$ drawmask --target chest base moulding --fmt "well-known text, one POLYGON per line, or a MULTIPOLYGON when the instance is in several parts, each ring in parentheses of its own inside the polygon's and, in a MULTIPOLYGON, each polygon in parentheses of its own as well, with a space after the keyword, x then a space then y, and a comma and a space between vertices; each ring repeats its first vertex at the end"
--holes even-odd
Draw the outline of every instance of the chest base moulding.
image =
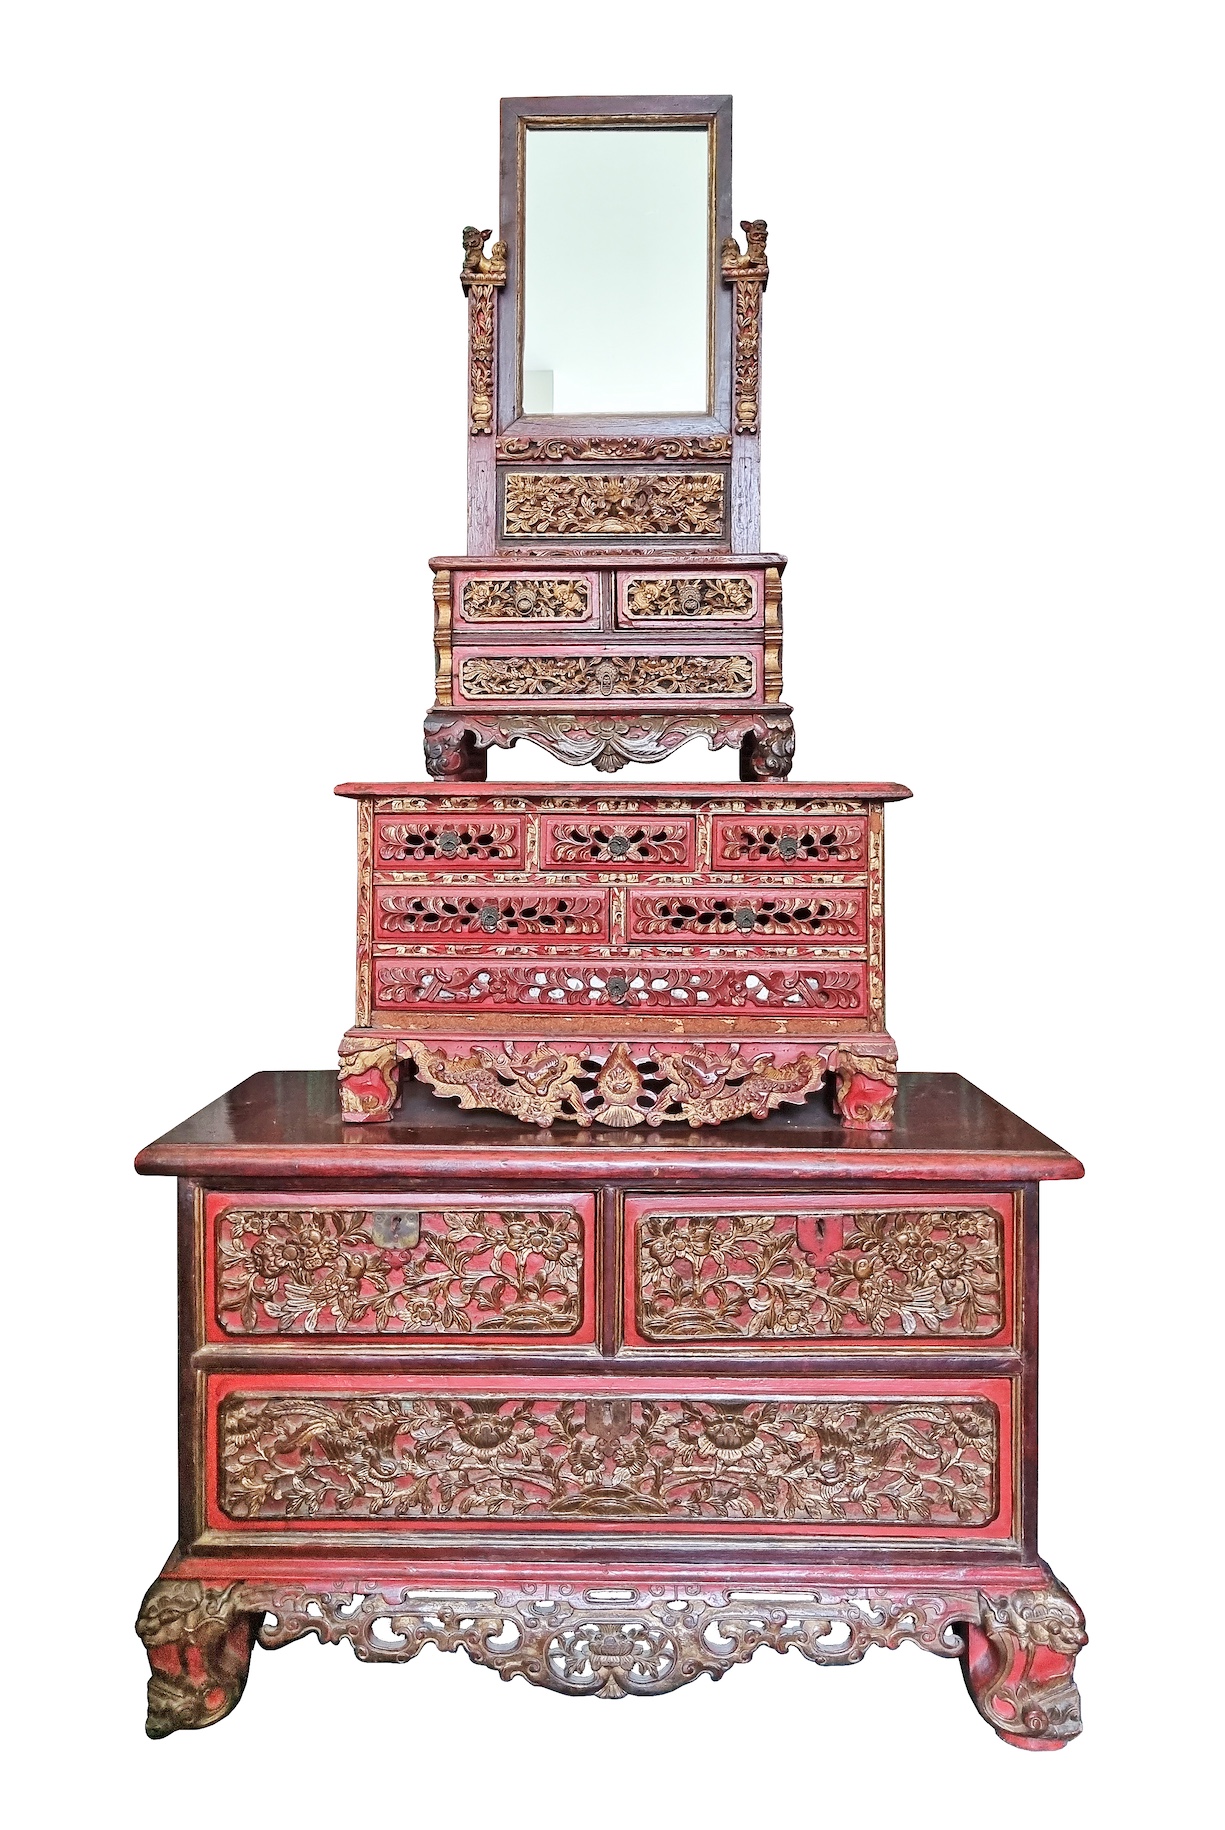
POLYGON ((785 788, 672 785, 613 792, 597 785, 509 785, 480 794, 421 784, 345 784, 338 792, 358 802, 357 1018, 340 1046, 340 1095, 347 1122, 386 1122, 406 1068, 466 1110, 486 1107, 544 1127, 558 1120, 616 1128, 715 1125, 805 1101, 831 1077, 837 1111, 848 1125, 887 1127, 896 1085, 896 1045, 884 1026, 883 807, 910 792, 895 784, 810 784, 785 788))
POLYGON ((258 1074, 141 1153, 140 1170, 180 1178, 180 1536, 136 1623, 150 1659, 149 1735, 216 1723, 241 1697, 252 1652, 313 1634, 370 1662, 411 1660, 428 1645, 571 1697, 649 1697, 792 1647, 815 1665, 851 1665, 871 1649, 913 1644, 961 1665, 973 1704, 1002 1739, 1024 1749, 1059 1749, 1081 1729, 1073 1662, 1086 1637, 1079 1608, 1037 1553, 1037 1184, 1080 1174, 1077 1161, 956 1075, 903 1075, 891 1133, 851 1132, 813 1103, 768 1126, 709 1131, 681 1146, 640 1130, 537 1134, 491 1113, 464 1115, 412 1086, 390 1125, 354 1131, 341 1124, 327 1073, 258 1074))

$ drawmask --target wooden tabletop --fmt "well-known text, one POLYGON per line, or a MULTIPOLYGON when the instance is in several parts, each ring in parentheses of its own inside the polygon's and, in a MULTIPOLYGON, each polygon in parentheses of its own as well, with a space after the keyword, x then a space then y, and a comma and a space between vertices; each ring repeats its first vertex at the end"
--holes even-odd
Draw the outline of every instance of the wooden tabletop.
POLYGON ((778 1110, 763 1122, 747 1119, 697 1130, 678 1124, 620 1130, 560 1123, 546 1131, 488 1111, 464 1112, 415 1081, 407 1082, 400 1107, 389 1124, 342 1124, 334 1070, 287 1070, 256 1073, 141 1151, 135 1163, 139 1174, 263 1178, 343 1174, 351 1177, 496 1175, 511 1180, 588 1180, 611 1176, 687 1186, 717 1177, 725 1190, 728 1177, 782 1182, 827 1179, 1004 1182, 1079 1178, 1085 1171, 1078 1160, 962 1077, 952 1073, 901 1073, 894 1128, 884 1133, 844 1128, 835 1116, 827 1094, 778 1110))

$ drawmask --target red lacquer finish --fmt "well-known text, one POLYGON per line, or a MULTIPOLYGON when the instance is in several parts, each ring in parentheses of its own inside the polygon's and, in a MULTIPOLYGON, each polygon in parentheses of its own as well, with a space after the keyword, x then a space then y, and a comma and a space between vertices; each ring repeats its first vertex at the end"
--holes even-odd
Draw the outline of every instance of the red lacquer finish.
POLYGON ((664 1138, 618 1128, 539 1133, 496 1113, 462 1114, 413 1085, 389 1125, 355 1132, 342 1124, 324 1074, 257 1075, 141 1154, 141 1170, 181 1176, 182 1460, 180 1544, 142 1608, 139 1629, 151 1652, 150 1734, 208 1725, 239 1701, 254 1639, 271 1648, 308 1633, 350 1642, 363 1659, 411 1658, 427 1643, 568 1695, 649 1696, 728 1670, 766 1647, 837 1665, 903 1642, 961 1660, 975 1705, 1003 1738, 1023 1747, 1059 1747, 1080 1729, 1072 1663, 1085 1635, 1079 1610, 1036 1555, 1036 1180, 1081 1173, 1074 1159, 956 1076, 903 1076, 891 1132, 849 1132, 820 1098, 743 1135, 728 1127, 664 1138))

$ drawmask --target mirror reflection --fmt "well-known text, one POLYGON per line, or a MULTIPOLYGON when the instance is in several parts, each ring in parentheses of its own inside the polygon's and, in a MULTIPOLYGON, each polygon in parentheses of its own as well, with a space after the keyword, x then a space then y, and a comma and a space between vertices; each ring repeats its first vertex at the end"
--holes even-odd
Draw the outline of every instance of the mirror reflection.
POLYGON ((524 182, 524 288, 522 410, 525 415, 702 414, 708 410, 709 170, 706 128, 617 129, 541 129, 527 131, 524 182))

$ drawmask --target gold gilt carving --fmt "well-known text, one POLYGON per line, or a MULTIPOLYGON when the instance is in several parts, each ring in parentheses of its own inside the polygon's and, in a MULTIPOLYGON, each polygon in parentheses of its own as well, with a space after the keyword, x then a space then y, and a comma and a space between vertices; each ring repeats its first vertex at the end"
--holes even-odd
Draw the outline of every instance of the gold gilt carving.
POLYGON ((738 1519, 942 1528, 987 1525, 995 1515, 998 1450, 997 1408, 987 1399, 777 1399, 731 1403, 691 1399, 479 1397, 296 1395, 254 1397, 232 1392, 221 1404, 218 1421, 221 1509, 229 1518, 640 1520, 738 1519))
POLYGON ((472 698, 599 698, 673 696, 746 696, 754 691, 754 664, 748 655, 560 655, 468 656, 460 663, 463 693, 472 698))
POLYGON ((743 620, 752 617, 755 608, 752 582, 746 577, 688 578, 663 577, 632 579, 627 590, 627 608, 635 620, 717 618, 727 620, 743 620))
POLYGON ((762 220, 742 220, 741 227, 746 237, 746 249, 741 251, 735 237, 727 237, 722 247, 722 276, 734 289, 734 429, 740 435, 756 435, 759 429, 760 383, 760 348, 762 295, 768 282, 768 263, 766 257, 767 224, 762 220))
POLYGON ((434 639, 436 663, 435 680, 435 696, 437 705, 449 706, 452 702, 451 671, 451 642, 452 620, 451 573, 445 569, 434 575, 432 590, 435 608, 434 625, 434 639))
POLYGON ((496 313, 495 290, 506 283, 506 243, 499 241, 493 244, 487 257, 482 251, 492 232, 468 226, 463 229, 464 260, 461 270, 461 284, 468 298, 469 318, 469 431, 472 436, 492 434, 494 419, 494 372, 496 313))
POLYGON ((668 436, 504 437, 497 439, 498 460, 553 463, 592 462, 725 460, 731 457, 732 441, 726 433, 699 437, 668 436))
POLYGON ((584 536, 642 534, 658 535, 721 536, 724 530, 725 473, 549 474, 509 471, 505 481, 504 528, 506 536, 584 536))
POLYGON ((463 614, 466 621, 521 620, 582 620, 588 615, 588 585, 585 579, 502 578, 469 580, 463 587, 463 614))
POLYGON ((644 1216, 637 1228, 637 1297, 639 1330, 647 1339, 912 1336, 920 1332, 956 1338, 997 1333, 1002 1313, 1003 1265, 1002 1223, 998 1214, 988 1209, 916 1208, 794 1215, 772 1213, 644 1216), (841 1247, 830 1252, 824 1234, 836 1227, 841 1247))
POLYGON ((581 1221, 574 1209, 396 1211, 378 1207, 370 1210, 274 1209, 225 1209, 217 1228, 217 1304, 219 1321, 230 1334, 414 1333, 436 1334, 573 1332, 580 1320, 581 1221))
POLYGON ((780 1065, 772 1054, 713 1053, 698 1044, 672 1052, 652 1045, 586 1046, 576 1054, 542 1044, 526 1055, 507 1045, 500 1050, 476 1045, 468 1056, 407 1038, 398 1043, 400 1057, 414 1061, 419 1076, 441 1097, 457 1097, 462 1110, 491 1109, 546 1128, 561 1118, 586 1127, 596 1123, 619 1129, 683 1121, 696 1128, 750 1116, 760 1119, 783 1103, 801 1104, 819 1086, 838 1052, 834 1046, 799 1053, 780 1065))
POLYGON ((777 568, 770 567, 765 570, 763 597, 764 601, 764 626, 765 636, 763 666, 764 697, 768 703, 778 703, 781 699, 783 682, 782 675, 782 596, 781 577, 777 568))

